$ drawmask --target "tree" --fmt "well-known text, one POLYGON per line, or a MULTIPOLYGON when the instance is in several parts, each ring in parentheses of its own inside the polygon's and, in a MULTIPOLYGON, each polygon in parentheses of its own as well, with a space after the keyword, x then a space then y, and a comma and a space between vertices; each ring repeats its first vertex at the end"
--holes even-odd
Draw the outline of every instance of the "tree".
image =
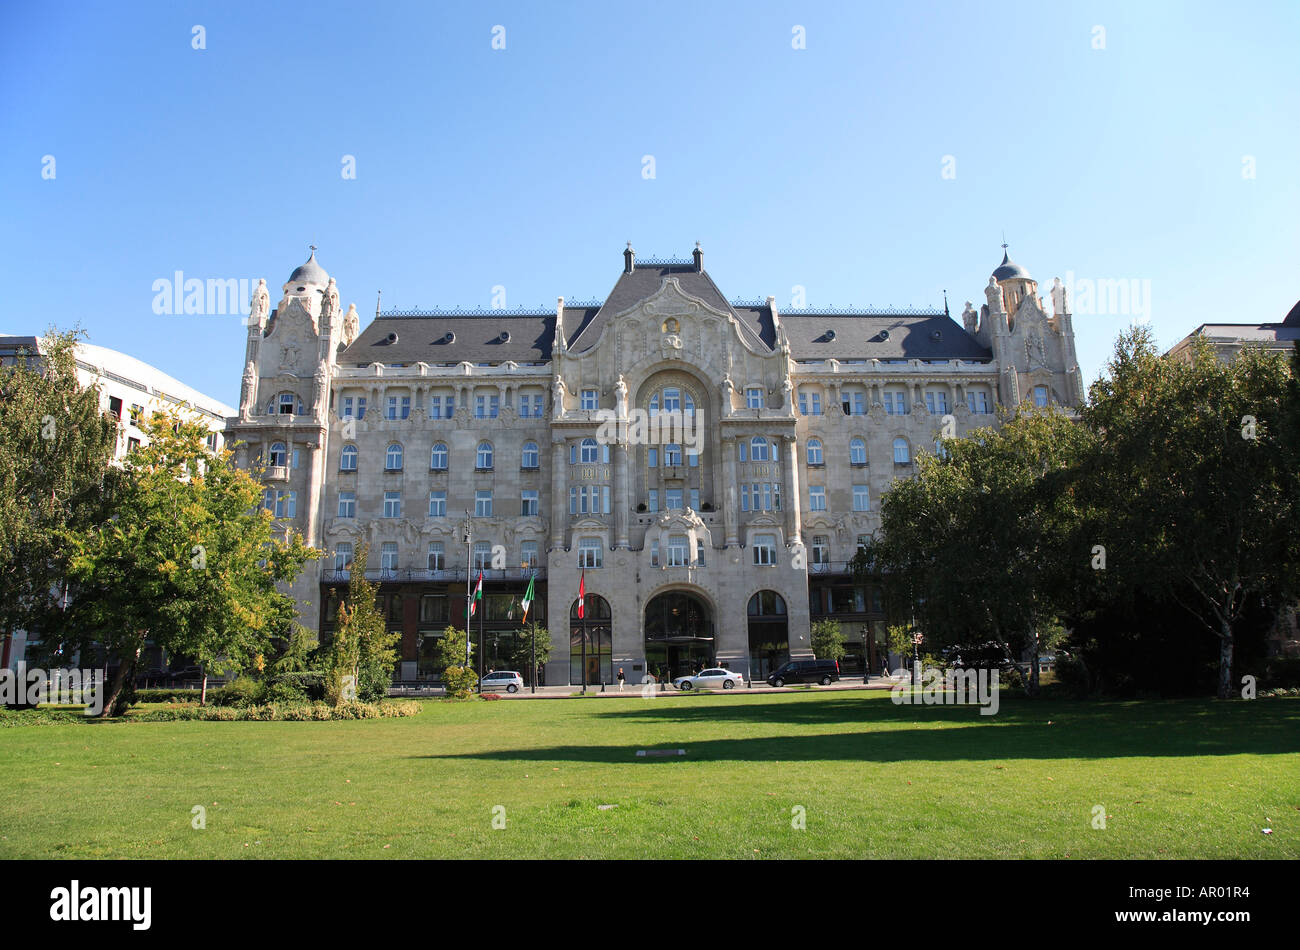
POLYGON ((0 628, 6 643, 14 630, 23 629, 42 637, 42 645, 32 644, 32 653, 57 662, 62 606, 79 594, 68 586, 67 570, 70 551, 65 536, 103 519, 117 489, 119 471, 111 466, 118 435, 116 421, 100 410, 98 388, 82 388, 76 374, 75 349, 80 330, 61 333, 52 328, 42 342, 43 354, 20 352, 13 364, 0 366, 0 628))
POLYGON ((444 630, 435 647, 434 666, 435 671, 441 673, 449 666, 457 666, 464 665, 472 669, 474 656, 474 644, 470 643, 470 662, 465 664, 466 650, 466 632, 449 624, 444 630))
POLYGON ((368 581, 366 575, 369 547, 364 543, 359 546, 352 563, 347 600, 340 604, 334 638, 327 651, 326 674, 326 696, 337 705, 342 699, 344 675, 354 676, 358 699, 369 702, 386 697, 396 660, 400 633, 388 630, 385 618, 378 606, 378 585, 368 581))
POLYGON ((1187 359, 1158 355, 1149 329, 1138 328, 1120 337, 1105 375, 1092 386, 1082 420, 1100 438, 1100 450, 1085 471, 1086 490, 1095 513, 1090 527, 1106 556, 1104 595, 1111 598, 1141 596, 1167 599, 1185 613, 1196 628, 1217 638, 1219 650, 1218 696, 1233 696, 1234 647, 1246 609, 1259 601, 1295 596, 1300 568, 1297 552, 1296 447, 1288 432, 1294 418, 1294 382, 1282 357, 1248 346, 1229 362, 1221 361, 1207 342, 1197 338, 1187 359))
POLYGON ((551 648, 549 629, 534 622, 523 626, 514 641, 509 658, 515 669, 523 671, 526 684, 532 685, 536 671, 533 663, 534 657, 538 666, 543 665, 548 661, 551 648))
POLYGON ((811 628, 811 642, 813 653, 817 658, 838 661, 844 657, 846 653, 844 643, 845 639, 839 621, 829 618, 816 621, 811 628))
POLYGON ((281 535, 268 512, 257 506, 262 489, 249 473, 235 467, 229 449, 213 455, 205 448, 206 427, 174 413, 159 413, 144 425, 150 441, 127 457, 121 489, 110 516, 86 530, 72 530, 66 535, 72 551, 68 574, 81 587, 68 611, 63 633, 87 651, 97 644, 119 664, 104 705, 104 715, 119 714, 123 685, 132 681, 141 650, 150 640, 167 651, 197 658, 206 671, 233 672, 246 669, 268 652, 273 637, 289 637, 297 610, 293 598, 281 591, 318 552, 304 546, 301 536, 291 530, 281 535))

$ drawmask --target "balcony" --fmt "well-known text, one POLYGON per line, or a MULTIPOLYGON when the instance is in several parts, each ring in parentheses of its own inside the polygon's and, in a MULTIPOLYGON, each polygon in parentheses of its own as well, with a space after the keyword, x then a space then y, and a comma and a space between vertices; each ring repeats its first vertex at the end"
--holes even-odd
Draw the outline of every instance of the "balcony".
POLYGON ((268 466, 265 470, 263 476, 263 481, 274 481, 287 482, 289 478, 290 467, 283 465, 277 465, 273 466, 268 466))
MULTIPOLYGON (((398 569, 394 570, 370 569, 366 572, 366 580, 387 583, 398 583, 465 582, 467 576, 465 567, 432 570, 424 569, 398 569)), ((539 566, 535 568, 514 567, 503 569, 483 569, 484 581, 525 581, 535 576, 542 581, 546 576, 546 567, 539 566)), ((321 584, 348 583, 352 571, 328 568, 321 571, 321 584)), ((476 581, 478 574, 478 569, 474 568, 471 573, 476 581)))

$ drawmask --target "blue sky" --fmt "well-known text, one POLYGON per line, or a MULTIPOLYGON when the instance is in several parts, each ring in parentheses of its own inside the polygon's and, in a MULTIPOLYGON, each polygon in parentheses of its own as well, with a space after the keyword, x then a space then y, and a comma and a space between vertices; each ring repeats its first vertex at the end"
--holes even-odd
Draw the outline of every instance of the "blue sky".
MULTIPOLYGON (((385 307, 489 306, 494 285, 505 287, 507 306, 553 306, 555 297, 603 297, 615 282, 629 238, 640 256, 685 256, 701 240, 707 268, 728 298, 774 296, 787 307, 796 284, 812 306, 940 306, 946 288, 954 315, 980 294, 1001 254, 1002 233, 1045 295, 1053 277, 1150 282, 1150 322, 1166 347, 1203 322, 1277 322, 1300 296, 1300 77, 1294 66, 1300 26, 1299 3, 715 3, 682 4, 308 3, 6 4, 0 12, 0 268, 6 305, 0 331, 25 334, 79 322, 93 342, 127 352, 230 404, 237 402, 246 334, 236 315, 155 315, 153 281, 166 277, 267 279, 273 298, 312 242, 343 296, 369 318, 381 287, 385 307), (491 48, 495 25, 505 26, 505 50, 491 48), (355 156, 355 180, 342 177, 344 155, 355 156), (204 27, 206 49, 192 49, 194 25, 204 27), (806 49, 792 49, 795 26, 804 27, 806 49), (655 178, 643 178, 644 155, 654 155, 655 178)), ((1130 315, 1100 313, 1074 318, 1084 377, 1094 379, 1130 315)))

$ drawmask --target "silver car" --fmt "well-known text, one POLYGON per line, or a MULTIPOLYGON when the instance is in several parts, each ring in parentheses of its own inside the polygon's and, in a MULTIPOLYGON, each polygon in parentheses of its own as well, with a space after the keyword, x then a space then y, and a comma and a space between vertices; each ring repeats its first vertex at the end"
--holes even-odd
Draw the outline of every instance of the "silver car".
POLYGON ((482 692, 494 692, 504 688, 506 692, 513 694, 523 688, 524 684, 521 674, 515 671, 493 671, 484 675, 481 682, 482 692))
POLYGON ((696 688, 713 688, 732 689, 744 683, 743 675, 729 670, 718 668, 713 668, 704 670, 697 674, 677 678, 673 680, 673 686, 680 690, 687 691, 696 688))

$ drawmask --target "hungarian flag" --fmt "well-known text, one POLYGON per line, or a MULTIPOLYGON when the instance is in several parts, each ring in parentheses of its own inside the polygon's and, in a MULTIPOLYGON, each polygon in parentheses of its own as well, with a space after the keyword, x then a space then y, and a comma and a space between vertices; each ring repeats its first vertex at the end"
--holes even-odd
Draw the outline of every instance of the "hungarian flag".
POLYGON ((521 602, 523 613, 521 619, 521 624, 526 622, 527 614, 534 599, 534 578, 530 577, 529 584, 521 602))
POLYGON ((470 607, 470 618, 474 616, 477 608, 482 598, 482 586, 483 574, 481 569, 480 571, 477 584, 474 591, 470 607))
POLYGON ((578 594, 578 616, 580 620, 584 617, 585 609, 585 567, 580 578, 580 584, 578 594))

